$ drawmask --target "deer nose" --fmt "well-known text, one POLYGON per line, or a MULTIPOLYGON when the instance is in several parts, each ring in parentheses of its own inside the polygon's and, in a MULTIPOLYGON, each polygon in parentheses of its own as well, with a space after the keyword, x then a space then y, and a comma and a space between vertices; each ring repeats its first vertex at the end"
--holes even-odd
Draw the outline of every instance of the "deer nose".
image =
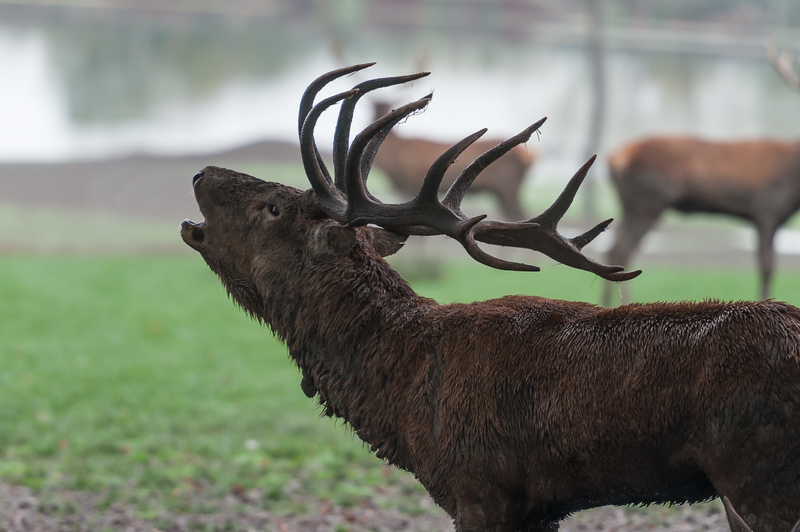
POLYGON ((197 182, 204 176, 204 172, 202 171, 198 171, 193 177, 193 187, 196 186, 197 182))

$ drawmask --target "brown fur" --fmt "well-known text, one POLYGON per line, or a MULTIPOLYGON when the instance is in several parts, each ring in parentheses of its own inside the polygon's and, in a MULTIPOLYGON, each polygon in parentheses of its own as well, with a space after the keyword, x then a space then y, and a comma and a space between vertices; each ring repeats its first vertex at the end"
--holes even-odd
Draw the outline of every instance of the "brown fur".
POLYGON ((636 304, 608 310, 588 304, 513 295, 480 303, 442 305, 417 295, 370 244, 379 241, 386 252, 395 250, 403 239, 376 227, 348 228, 323 216, 312 193, 210 166, 196 179, 195 194, 205 223, 184 222, 181 235, 217 273, 233 298, 249 313, 273 328, 302 372, 302 388, 309 397, 317 395, 327 414, 344 418, 378 456, 413 473, 454 521, 458 531, 552 531, 571 512, 602 505, 697 502, 724 494, 757 532, 787 531, 800 513, 800 310, 779 302, 636 304))
MULTIPOLYGON (((800 207, 800 144, 767 140, 725 143, 715 143, 687 137, 666 138, 656 137, 638 141, 619 148, 610 155, 611 180, 621 201, 622 221, 607 259, 612 264, 626 265, 644 236, 658 220, 665 209, 674 209, 684 212, 705 212, 731 215, 753 222, 759 235, 758 256, 761 273, 761 298, 768 297, 770 280, 774 269, 773 241, 775 233, 800 207)), ((610 291, 607 286, 604 304, 610 303, 610 291)))
MULTIPOLYGON (((427 172, 435 160, 452 145, 435 142, 426 139, 401 137, 392 131, 386 137, 376 155, 374 165, 385 173, 397 190, 409 198, 414 196, 420 188, 427 172)), ((527 172, 535 159, 533 153, 523 146, 517 146, 479 174, 470 188, 469 193, 486 191, 494 195, 498 200, 504 216, 509 220, 522 220, 526 218, 519 199, 522 186, 527 172)), ((451 185, 459 174, 478 156, 499 144, 501 140, 488 139, 475 142, 465 150, 462 154, 448 169, 442 182, 445 189, 451 185)), ((390 109, 388 104, 378 103, 375 107, 375 119, 385 115, 390 109)))

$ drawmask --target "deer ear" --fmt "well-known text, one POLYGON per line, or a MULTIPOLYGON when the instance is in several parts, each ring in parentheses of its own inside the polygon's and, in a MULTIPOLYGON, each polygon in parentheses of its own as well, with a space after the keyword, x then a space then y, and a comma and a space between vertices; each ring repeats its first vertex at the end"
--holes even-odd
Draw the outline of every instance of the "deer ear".
POLYGON ((341 256, 349 254, 356 242, 356 233, 354 229, 332 221, 320 225, 313 230, 309 242, 309 246, 312 256, 318 259, 341 256))
POLYGON ((380 256, 385 257, 393 254, 400 250, 405 243, 408 237, 379 227, 368 226, 363 228, 370 244, 380 256))

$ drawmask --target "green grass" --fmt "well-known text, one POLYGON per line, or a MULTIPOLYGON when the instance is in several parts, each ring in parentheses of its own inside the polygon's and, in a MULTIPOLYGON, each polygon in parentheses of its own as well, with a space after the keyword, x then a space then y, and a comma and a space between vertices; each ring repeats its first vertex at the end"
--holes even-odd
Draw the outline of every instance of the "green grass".
MULTIPOLYGON (((605 281, 589 273, 577 270, 544 259, 536 262, 543 270, 536 273, 514 272, 502 272, 466 262, 449 265, 438 278, 416 279, 412 283, 417 291, 442 303, 457 301, 465 302, 478 301, 509 294, 537 295, 549 298, 599 303, 605 281)), ((752 300, 758 292, 759 280, 755 270, 746 268, 727 269, 646 267, 640 276, 624 284, 620 283, 612 285, 616 294, 624 287, 629 290, 634 301, 643 302, 717 299, 724 300, 752 300)), ((784 269, 777 272, 774 278, 772 292, 774 298, 800 306, 800 273, 784 269)), ((616 302, 620 303, 620 296, 616 295, 616 302)), ((402 262, 398 269, 403 273, 402 262)))
POLYGON ((169 223, 138 219, 129 216, 68 208, 23 206, 0 203, 0 226, 3 230, 0 234, 0 249, 42 253, 109 253, 129 255, 143 252, 182 252, 185 245, 174 237, 179 220, 169 223))
MULTIPOLYGON (((269 330, 252 321, 228 300, 221 286, 199 257, 72 258, 40 256, 0 258, 0 478, 33 487, 97 490, 107 494, 107 504, 119 499, 138 504, 143 516, 153 515, 162 507, 201 511, 189 506, 184 495, 198 485, 220 495, 234 488, 260 488, 265 509, 291 511, 295 493, 327 497, 337 504, 354 504, 366 496, 378 497, 385 485, 400 486, 406 494, 419 494, 421 489, 405 474, 383 467, 343 425, 319 416, 319 408, 299 390, 300 374, 269 330)), ((591 275, 557 266, 544 267, 539 274, 500 272, 469 263, 448 266, 440 279, 414 281, 419 292, 444 302, 478 300, 513 293, 526 293, 597 302, 603 282, 591 275)), ((631 286, 639 300, 701 299, 707 297, 733 299, 748 298, 755 292, 756 278, 752 271, 674 270, 651 268, 631 286)), ((775 288, 778 297, 800 305, 800 274, 779 272, 775 288)), ((413 510, 411 499, 394 498, 380 502, 413 510)))
POLYGON ((226 493, 233 485, 262 488, 267 506, 279 506, 292 500, 286 486, 330 498, 341 504, 351 504, 371 493, 369 486, 397 480, 398 473, 386 473, 346 428, 320 416, 317 407, 300 392, 298 371, 268 330, 251 321, 227 299, 218 281, 198 257, 149 259, 5 258, 0 262, 0 477, 34 487, 51 486, 97 490, 115 490, 149 499, 154 492, 170 498, 198 481, 226 493), (341 483, 354 476, 359 482, 341 483))

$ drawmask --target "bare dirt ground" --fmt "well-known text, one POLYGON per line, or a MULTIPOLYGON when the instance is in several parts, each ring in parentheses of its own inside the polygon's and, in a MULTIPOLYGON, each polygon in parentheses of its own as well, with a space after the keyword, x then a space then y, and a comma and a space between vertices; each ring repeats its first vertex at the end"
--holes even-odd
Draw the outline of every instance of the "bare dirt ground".
MULTIPOLYGON (((117 504, 105 509, 97 509, 101 496, 97 494, 64 491, 34 495, 27 488, 0 483, 0 529, 4 532, 76 532, 109 530, 131 532, 185 532, 203 530, 216 531, 337 532, 453 531, 451 520, 442 512, 436 510, 414 515, 404 515, 395 510, 380 508, 367 499, 356 507, 347 508, 337 507, 324 500, 307 499, 302 501, 308 512, 277 516, 263 510, 255 503, 261 495, 255 492, 228 495, 224 500, 214 501, 215 511, 201 514, 168 513, 147 521, 137 517, 135 508, 117 504)), ((661 530, 676 532, 730 532, 720 504, 711 503, 696 506, 634 508, 605 507, 581 512, 560 524, 563 532, 605 531, 610 532, 649 532, 661 530)))
MULTIPOLYGON (((437 509, 417 515, 404 515, 394 510, 385 509, 368 500, 353 508, 334 507, 328 501, 308 499, 300 502, 309 510, 303 514, 279 516, 268 514, 256 503, 260 498, 258 493, 232 494, 207 506, 216 509, 202 514, 168 513, 146 521, 138 517, 137 509, 117 504, 107 508, 98 507, 102 494, 66 491, 34 493, 23 487, 0 483, 0 532, 41 532, 117 530, 121 531, 264 530, 286 532, 305 531, 419 531, 452 530, 450 519, 437 509)), ((23 208, 66 208, 78 211, 114 213, 175 224, 183 217, 200 216, 190 190, 191 176, 207 164, 230 165, 267 158, 277 161, 296 163, 299 154, 295 146, 278 143, 262 143, 222 154, 180 158, 139 156, 109 161, 78 162, 58 164, 0 164, 0 204, 19 206, 23 208)), ((565 532, 590 530, 632 532, 660 530, 695 532, 729 530, 720 505, 716 502, 692 507, 629 509, 607 507, 580 513, 561 524, 565 532)), ((752 254, 724 244, 727 232, 713 229, 695 232, 688 252, 668 245, 644 256, 659 262, 705 261, 710 264, 752 263, 752 254)), ((431 501, 423 501, 421 507, 432 506, 431 501)), ((670 240, 669 229, 662 233, 670 240)))
POLYGON ((368 500, 353 508, 337 507, 324 500, 307 499, 299 502, 309 510, 305 513, 276 516, 265 511, 256 503, 262 498, 257 491, 229 495, 221 500, 208 501, 215 510, 200 514, 170 512, 148 520, 138 518, 136 508, 117 504, 105 509, 97 509, 102 497, 98 494, 64 491, 34 495, 27 488, 0 484, 0 530, 7 532, 52 532, 109 530, 135 532, 159 530, 163 532, 177 532, 203 530, 216 531, 234 531, 317 532, 338 530, 344 532, 435 531, 452 529, 449 519, 441 512, 434 511, 417 515, 403 515, 395 510, 382 509, 368 500))
POLYGON ((191 177, 207 165, 229 166, 260 160, 297 163, 300 149, 291 144, 276 142, 262 142, 225 152, 187 157, 177 157, 138 155, 116 159, 59 163, 15 164, 0 164, 0 203, 33 206, 45 206, 119 213, 144 218, 173 222, 177 216, 199 214, 191 192, 191 177))

